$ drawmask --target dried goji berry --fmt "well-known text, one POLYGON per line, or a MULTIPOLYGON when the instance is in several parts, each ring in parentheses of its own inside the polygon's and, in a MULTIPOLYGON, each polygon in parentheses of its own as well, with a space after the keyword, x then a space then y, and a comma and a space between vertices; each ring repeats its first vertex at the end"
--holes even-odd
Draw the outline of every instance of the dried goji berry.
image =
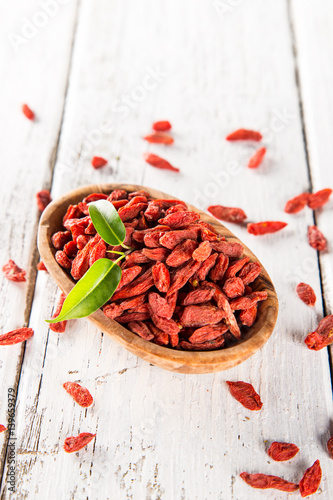
POLYGON ((225 338, 223 335, 213 340, 201 343, 195 344, 185 341, 180 342, 180 347, 185 350, 196 351, 204 351, 215 350, 220 348, 224 346, 225 342, 225 338))
POLYGON ((201 281, 205 280, 210 270, 214 267, 218 254, 216 253, 212 253, 202 264, 200 268, 197 273, 197 278, 201 281))
POLYGON ((74 260, 72 264, 71 270, 71 274, 74 279, 77 280, 81 279, 88 269, 89 267, 89 262, 90 254, 95 245, 100 241, 101 238, 98 234, 90 240, 85 246, 77 255, 74 260))
POLYGON ((214 325, 220 322, 226 315, 223 310, 219 309, 212 305, 191 305, 185 307, 181 316, 180 320, 180 324, 185 327, 198 327, 210 325, 214 325))
POLYGON ((156 168, 170 170, 176 172, 180 172, 179 168, 173 166, 166 160, 154 154, 150 153, 145 153, 144 156, 144 160, 152 166, 156 168))
POLYGON ((161 216, 162 208, 161 204, 156 201, 152 200, 154 201, 149 201, 148 206, 148 207, 145 212, 145 216, 147 220, 152 221, 158 220, 161 216))
POLYGON ((299 283, 296 288, 297 293, 300 299, 306 304, 312 307, 315 305, 316 300, 316 296, 314 291, 310 285, 303 283, 299 283))
MULTIPOLYGON (((85 198, 84 198, 83 202, 87 204, 89 204, 89 203, 104 199, 108 199, 108 195, 107 195, 103 193, 92 193, 85 198)), ((126 195, 128 194, 125 191, 126 195)), ((118 199, 117 197, 116 199, 118 199)))
POLYGON ((71 232, 69 231, 60 231, 52 235, 51 240, 53 245, 55 249, 60 250, 62 250, 65 244, 71 240, 71 232))
POLYGON ((71 269, 72 263, 72 262, 68 257, 64 251, 60 250, 56 252, 55 257, 56 260, 58 264, 62 267, 66 269, 71 269))
POLYGON ((215 290, 213 287, 207 286, 201 286, 203 287, 199 287, 194 290, 190 291, 186 296, 182 302, 182 305, 186 306, 189 305, 193 305, 202 303, 207 302, 214 296, 215 290))
POLYGON ((174 320, 170 319, 163 318, 155 313, 153 309, 149 306, 150 315, 153 322, 156 326, 158 328, 169 335, 177 335, 179 332, 180 328, 174 320))
POLYGON ((105 257, 106 253, 106 245, 104 241, 100 240, 94 247, 91 251, 89 258, 89 266, 92 266, 98 259, 103 258, 105 257))
POLYGON ((260 398, 259 393, 258 395, 251 384, 241 381, 235 382, 227 381, 231 395, 246 408, 252 411, 257 411, 261 409, 263 405, 260 398))
POLYGON ((42 261, 40 261, 37 265, 37 270, 42 271, 47 271, 47 269, 42 261))
POLYGON ((92 166, 96 169, 98 169, 104 167, 108 162, 107 160, 101 157, 94 156, 91 161, 92 166))
MULTIPOLYGON (((140 202, 131 204, 131 202, 130 202, 125 205, 125 206, 121 207, 118 211, 119 216, 123 222, 129 221, 136 217, 140 214, 140 212, 145 210, 147 207, 147 203, 145 202, 140 202)), ((132 201, 136 199, 134 197, 132 201)))
MULTIPOLYGON (((73 241, 74 244, 76 244, 78 250, 82 250, 87 244, 90 240, 91 239, 89 235, 83 234, 80 235, 76 237, 76 243, 73 241)), ((64 248, 64 251, 67 253, 65 249, 67 243, 64 248)), ((71 242, 70 242, 68 243, 73 243, 71 242)))
MULTIPOLYGON (((188 228, 188 229, 173 231, 168 231, 160 237, 159 241, 161 245, 169 249, 173 249, 181 242, 186 239, 197 240, 198 234, 198 230, 196 229, 188 228)), ((146 244, 146 237, 145 242, 146 244)))
POLYGON ((121 279, 117 288, 117 292, 125 286, 129 284, 141 273, 142 269, 140 266, 133 266, 129 268, 127 268, 122 270, 122 274, 121 279))
POLYGON ((148 309, 141 310, 141 306, 146 303, 147 295, 148 294, 144 293, 141 295, 136 296, 128 299, 122 300, 119 305, 123 311, 127 310, 131 310, 131 312, 146 312, 147 310, 148 309))
MULTIPOLYGON (((71 258, 75 256, 76 255, 78 251, 78 248, 77 243, 76 245, 74 241, 69 241, 69 242, 65 244, 63 250, 66 254, 67 256, 71 258)), ((86 236, 80 236, 80 238, 84 238, 86 236)))
POLYGON ((13 345, 25 341, 34 335, 34 330, 30 328, 22 327, 24 328, 19 328, 1 335, 0 336, 0 346, 3 345, 13 345))
POLYGON ((115 319, 120 316, 121 316, 123 312, 123 307, 122 309, 121 304, 111 303, 112 304, 108 304, 103 307, 103 312, 107 317, 111 319, 115 319))
POLYGON ((186 211, 186 209, 183 205, 179 204, 177 205, 175 205, 167 209, 165 213, 167 215, 178 212, 182 212, 186 211))
POLYGON ((317 226, 313 225, 314 226, 309 226, 308 231, 308 241, 311 247, 317 250, 318 251, 323 251, 327 249, 327 242, 324 236, 317 226))
POLYGON ((16 264, 11 258, 2 268, 5 278, 6 278, 11 281, 18 282, 25 282, 26 280, 26 271, 25 271, 18 266, 16 264))
POLYGON ((173 309, 172 307, 165 298, 154 292, 150 292, 148 297, 149 303, 149 305, 152 311, 157 315, 163 318, 170 319, 172 319, 171 318, 173 314, 173 309))
POLYGON ((322 319, 319 324, 317 328, 314 332, 308 334, 305 340, 307 347, 312 350, 319 350, 333 343, 333 315, 329 315, 322 319))
POLYGON ((148 291, 154 284, 154 280, 152 274, 152 269, 150 268, 143 274, 137 278, 129 284, 123 287, 112 296, 112 302, 120 299, 129 298, 138 295, 140 295, 148 291))
POLYGON ((0 433, 6 431, 7 429, 4 425, 0 425, 0 433))
POLYGON ((170 284, 170 275, 169 271, 165 265, 161 262, 157 262, 153 267, 152 269, 152 273, 155 287, 161 292, 166 292, 169 290, 170 284))
POLYGON ((70 219, 77 218, 81 215, 81 211, 78 205, 69 205, 69 206, 66 213, 63 218, 63 223, 70 219))
POLYGON ((171 295, 177 290, 181 289, 196 272, 197 272, 201 265, 202 264, 191 259, 190 261, 177 269, 173 276, 172 283, 167 293, 167 297, 171 295))
POLYGON ((169 121, 165 120, 160 121, 154 122, 152 126, 153 130, 161 132, 162 131, 167 131, 171 129, 171 125, 169 121))
POLYGON ((239 278, 241 278, 245 286, 251 283, 260 275, 261 271, 261 266, 258 261, 253 263, 249 263, 243 266, 239 275, 239 278))
POLYGON ((249 261, 249 257, 245 257, 243 258, 238 260, 229 266, 225 274, 225 278, 228 279, 234 277, 249 261))
POLYGON ((313 465, 306 470, 299 484, 299 488, 301 496, 304 497, 315 493, 319 487, 322 477, 322 473, 319 460, 316 460, 313 465))
POLYGON ((168 215, 162 219, 159 219, 159 224, 167 225, 172 229, 184 228, 194 222, 198 221, 200 218, 200 214, 190 211, 184 211, 172 213, 168 215))
POLYGON ((211 242, 212 249, 220 253, 224 253, 227 257, 234 258, 238 258, 242 256, 243 252, 243 246, 239 243, 235 243, 225 241, 221 241, 217 242, 211 242))
POLYGON ((225 254, 221 253, 220 253, 217 258, 215 266, 211 270, 209 275, 212 281, 216 282, 222 280, 223 277, 228 267, 229 263, 229 259, 225 254))
POLYGON ((207 210, 215 217, 220 220, 240 224, 248 217, 243 210, 239 208, 233 207, 227 207, 220 205, 210 205, 207 210))
POLYGON ((286 461, 291 459, 299 452, 299 448, 294 444, 292 443, 278 442, 273 442, 267 451, 268 455, 274 460, 277 461, 286 461))
POLYGON ((42 190, 36 194, 36 198, 38 210, 42 212, 46 207, 52 200, 49 190, 42 190))
POLYGON ((75 382, 67 382, 62 385, 67 392, 67 393, 71 395, 75 401, 77 403, 82 407, 87 407, 91 406, 93 402, 93 398, 88 389, 75 382))
POLYGON ((128 193, 128 199, 130 200, 134 198, 135 197, 139 196, 143 196, 147 198, 147 199, 150 198, 150 193, 144 190, 138 190, 140 191, 136 191, 128 193))
POLYGON ((142 253, 151 260, 165 262, 170 253, 167 248, 158 247, 160 248, 144 248, 142 249, 142 253))
POLYGON ((109 196, 108 195, 107 200, 112 202, 113 201, 123 200, 128 198, 128 193, 124 190, 119 189, 111 192, 109 196))
POLYGON ((35 119, 35 114, 30 108, 27 104, 23 104, 22 107, 22 111, 23 113, 26 117, 27 118, 32 121, 35 119))
POLYGON ((165 133, 159 132, 155 132, 144 137, 145 140, 150 143, 155 143, 167 145, 171 145, 174 143, 174 139, 169 135, 165 133))
POLYGON ((231 333, 237 340, 241 340, 241 333, 235 317, 233 312, 231 309, 230 304, 228 299, 217 284, 211 283, 215 290, 214 298, 219 308, 225 312, 226 316, 225 321, 228 326, 231 333))
POLYGON ((328 202, 329 198, 332 193, 332 189, 326 188, 328 189, 324 189, 312 194, 309 194, 308 202, 308 206, 312 209, 316 209, 322 206, 328 202))
POLYGON ((242 296, 244 294, 245 288, 244 284, 241 278, 237 277, 232 277, 234 278, 229 278, 224 284, 223 289, 224 293, 230 298, 234 298, 242 296))
POLYGON ((266 153, 266 148, 264 147, 259 149, 258 149, 250 159, 248 163, 248 168, 253 169, 258 167, 262 162, 266 153))
POLYGON ((257 313, 257 306, 255 305, 250 308, 242 310, 240 313, 239 318, 242 324, 245 326, 251 327, 254 323, 256 319, 257 313))
POLYGON ((327 448, 330 458, 332 458, 333 460, 333 435, 327 442, 327 448))
POLYGON ((129 267, 135 264, 142 264, 150 262, 150 258, 143 253, 143 250, 137 250, 132 252, 127 255, 125 260, 126 264, 126 267, 129 267))
POLYGON ((263 291, 261 292, 254 292, 248 295, 234 299, 230 301, 230 306, 232 310, 239 310, 248 309, 254 306, 258 301, 262 301, 267 299, 267 292, 263 291))
POLYGON ((166 260, 166 264, 171 267, 178 267, 182 265, 190 259, 191 259, 193 253, 197 245, 196 241, 189 239, 187 239, 178 244, 169 255, 166 260))
POLYGON ((262 136, 259 132, 251 130, 245 129, 239 129, 229 134, 226 138, 226 140, 231 141, 246 140, 257 141, 261 141, 262 137, 262 136))
POLYGON ((292 214, 297 213, 304 209, 308 202, 309 197, 309 193, 303 193, 291 199, 286 203, 284 211, 287 213, 292 214))
POLYGON ((70 453, 78 451, 85 447, 88 443, 89 444, 96 435, 97 434, 86 433, 82 433, 77 436, 73 436, 65 438, 64 447, 65 452, 70 453))
POLYGON ((263 474, 259 473, 255 474, 250 474, 246 472, 241 472, 240 476, 248 485, 254 488, 267 489, 271 488, 276 489, 287 492, 297 491, 299 487, 297 484, 287 481, 277 476, 263 474))
POLYGON ((189 342, 193 344, 201 343, 211 341, 222 336, 229 328, 224 324, 213 326, 205 326, 195 330, 189 338, 189 342))
POLYGON ((257 235, 263 235, 269 233, 273 233, 278 231, 282 229, 287 226, 287 223, 279 221, 263 221, 265 222, 254 223, 250 223, 247 225, 247 229, 250 234, 257 235))
POLYGON ((210 256, 212 249, 211 245, 210 245, 209 241, 203 241, 203 242, 199 244, 198 248, 195 249, 192 255, 193 259, 199 262, 203 262, 210 256))
MULTIPOLYGON (((65 332, 67 321, 60 321, 62 322, 55 323, 51 323, 49 324, 49 328, 53 331, 58 333, 62 333, 65 332)), ((64 302, 66 298, 66 296, 62 293, 61 292, 57 306, 53 315, 52 318, 56 318, 60 313, 64 302)))
POLYGON ((134 322, 139 321, 137 322, 142 322, 147 320, 150 319, 150 314, 148 308, 149 307, 145 305, 140 307, 144 308, 148 310, 142 312, 140 311, 134 311, 136 312, 129 311, 116 318, 116 321, 120 323, 125 323, 134 322))
POLYGON ((142 338, 146 340, 152 340, 154 337, 149 328, 146 324, 141 321, 132 321, 128 323, 128 328, 133 332, 140 336, 142 338))

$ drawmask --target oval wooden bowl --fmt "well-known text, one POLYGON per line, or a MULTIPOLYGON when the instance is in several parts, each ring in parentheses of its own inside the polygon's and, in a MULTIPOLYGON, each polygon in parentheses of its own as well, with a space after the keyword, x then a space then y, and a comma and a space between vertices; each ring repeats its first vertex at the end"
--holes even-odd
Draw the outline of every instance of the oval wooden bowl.
MULTIPOLYGON (((125 328, 115 321, 107 318, 100 309, 89 316, 89 320, 105 333, 109 334, 118 343, 139 357, 153 364, 174 372, 204 374, 228 369, 247 359, 263 346, 273 332, 278 313, 278 299, 272 282, 266 270, 262 267, 262 271, 255 283, 255 290, 267 291, 268 297, 266 301, 259 303, 257 320, 240 343, 234 346, 219 350, 202 352, 178 351, 146 341, 125 328)), ((41 258, 50 274, 64 293, 68 294, 76 283, 57 263, 55 259, 55 250, 51 242, 51 236, 56 232, 62 229, 62 219, 67 210, 69 204, 76 204, 91 193, 98 192, 108 193, 115 189, 123 189, 127 191, 135 191, 143 189, 149 192, 152 198, 175 198, 170 195, 153 189, 138 185, 116 184, 104 184, 100 185, 92 185, 73 190, 47 206, 42 215, 39 226, 38 239, 38 246, 41 258)), ((201 219, 213 225, 218 232, 232 242, 239 242, 240 240, 214 218, 188 204, 190 209, 200 213, 201 219)), ((244 245, 244 255, 249 257, 251 261, 258 261, 257 257, 244 245)))

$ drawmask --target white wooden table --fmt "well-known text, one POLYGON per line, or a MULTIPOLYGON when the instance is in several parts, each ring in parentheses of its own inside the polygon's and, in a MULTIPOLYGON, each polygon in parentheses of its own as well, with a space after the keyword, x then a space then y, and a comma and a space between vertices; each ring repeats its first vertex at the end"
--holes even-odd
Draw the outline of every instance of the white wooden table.
POLYGON ((329 0, 251 0, 153 0, 44 0, 0 1, 2 77, 0 81, 1 215, 0 266, 11 258, 30 272, 27 284, 10 283, 1 276, 1 333, 29 324, 36 333, 26 344, 0 348, 0 423, 7 425, 7 391, 15 392, 16 493, 10 493, 8 481, 8 432, 0 434, 1 499, 178 500, 289 499, 287 492, 251 490, 238 475, 243 471, 279 475, 291 481, 299 481, 303 471, 319 458, 323 469, 323 482, 313 498, 333 499, 333 464, 324 447, 333 430, 332 390, 328 349, 312 353, 302 341, 324 315, 333 314, 332 201, 315 215, 315 221, 328 239, 330 252, 319 256, 306 242, 307 225, 314 224, 314 213, 308 209, 292 217, 282 211, 287 200, 303 191, 333 186, 333 66, 333 3, 329 0), (43 188, 51 189, 53 199, 73 188, 91 183, 124 181, 159 188, 204 209, 211 203, 243 207, 250 220, 285 220, 289 226, 280 233, 260 238, 249 235, 244 228, 229 226, 259 257, 274 280, 280 301, 278 324, 269 342, 248 361, 226 372, 201 376, 173 374, 142 361, 114 343, 85 320, 72 322, 63 335, 49 331, 44 319, 49 318, 59 291, 48 274, 34 271, 38 258, 35 239, 38 222, 35 193, 43 188), (225 134, 241 126, 262 130, 268 151, 264 165, 254 172, 245 167, 252 149, 224 141, 225 134), (251 381, 265 403, 261 412, 249 412, 229 395, 225 380, 251 381), (175 145, 168 149, 147 146, 142 137, 155 119, 169 119, 175 128, 175 145), (301 451, 289 464, 273 463, 265 453, 266 441, 294 441, 301 451), (96 402, 87 411, 75 404, 62 388, 63 381, 79 381, 91 390, 96 402), (65 437, 83 432, 97 432, 96 442, 77 454, 67 455, 62 448, 65 437), (153 169, 142 161, 142 153, 148 149, 164 156, 182 169, 180 175, 153 169), (295 285, 302 280, 312 285, 319 299, 312 310, 296 297, 295 285), (108 157, 110 166, 97 171, 89 165, 92 155, 108 157), (38 120, 31 124, 19 111, 25 101, 36 111, 38 120))

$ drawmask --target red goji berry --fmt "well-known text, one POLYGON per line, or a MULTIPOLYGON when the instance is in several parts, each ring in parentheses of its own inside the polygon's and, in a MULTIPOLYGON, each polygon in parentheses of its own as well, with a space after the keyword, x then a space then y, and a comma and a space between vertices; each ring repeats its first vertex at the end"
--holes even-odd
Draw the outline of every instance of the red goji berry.
POLYGON ((257 306, 255 305, 247 309, 241 310, 239 317, 241 323, 245 326, 251 327, 254 323, 257 315, 257 306))
POLYGON ((65 269, 71 269, 72 263, 72 262, 67 256, 65 252, 61 250, 60 250, 56 252, 55 257, 56 260, 59 265, 65 269))
POLYGON ((228 267, 229 263, 229 259, 225 254, 221 253, 220 253, 217 258, 215 266, 211 270, 209 275, 212 281, 216 282, 222 280, 223 277, 228 267))
POLYGON ((172 213, 159 220, 159 224, 170 226, 169 227, 174 230, 175 229, 184 228, 194 222, 198 221, 200 218, 200 214, 190 211, 184 211, 172 213))
POLYGON ((37 270, 42 271, 47 271, 47 269, 42 261, 40 261, 37 265, 37 270))
POLYGON ((0 425, 0 433, 6 431, 7 429, 4 425, 0 425))
POLYGON ((329 315, 322 319, 319 324, 317 328, 314 332, 309 333, 305 340, 307 347, 312 350, 320 350, 325 347, 333 343, 333 315, 329 315))
POLYGON ((212 253, 202 264, 200 268, 197 273, 198 279, 201 281, 205 280, 209 272, 214 266, 216 262, 218 255, 218 253, 212 253))
POLYGON ((169 271, 165 265, 161 262, 157 262, 153 267, 152 269, 152 273, 155 287, 161 292, 166 292, 169 290, 170 284, 170 275, 169 271))
POLYGON ((23 104, 22 107, 22 111, 23 113, 26 117, 27 118, 32 121, 35 119, 35 114, 30 108, 27 104, 23 104))
POLYGON ((299 283, 296 288, 297 293, 299 297, 303 302, 311 307, 315 305, 316 300, 316 296, 314 291, 310 285, 303 283, 299 283))
POLYGON ((203 287, 199 287, 194 290, 190 291, 186 296, 182 302, 182 305, 186 306, 189 305, 193 305, 202 303, 207 302, 214 296, 215 290, 213 287, 207 286, 201 286, 203 287))
POLYGON ((225 241, 217 241, 219 242, 212 241, 211 243, 212 249, 220 253, 224 253, 227 257, 234 258, 240 258, 243 252, 243 246, 239 243, 233 243, 225 241))
POLYGON ((69 231, 60 231, 52 235, 51 240, 53 245, 55 249, 60 250, 62 250, 65 244, 71 240, 71 232, 69 231))
POLYGON ((224 335, 221 336, 213 340, 201 343, 195 344, 185 341, 180 342, 180 346, 183 350, 198 351, 204 351, 215 350, 220 348, 224 346, 225 342, 225 338, 224 335))
POLYGON ((249 257, 245 257, 243 258, 238 260, 228 267, 227 272, 226 270, 225 278, 228 279, 234 277, 249 261, 249 257))
POLYGON ((3 345, 13 345, 25 341, 34 335, 34 330, 30 328, 22 327, 24 328, 19 328, 1 335, 0 336, 0 346, 3 345))
POLYGON ((299 487, 297 484, 287 481, 277 476, 263 474, 259 473, 255 474, 250 474, 246 472, 241 472, 240 476, 248 485, 254 488, 263 489, 267 489, 271 488, 276 489, 287 492, 297 491, 299 487))
POLYGON ((205 326, 195 330, 189 338, 189 343, 196 344, 206 342, 214 340, 220 337, 228 331, 228 327, 224 324, 213 326, 205 326))
POLYGON ((308 241, 311 247, 318 251, 323 251, 327 249, 327 242, 324 236, 317 226, 313 225, 314 226, 309 226, 308 231, 308 241))
MULTIPOLYGON (((103 193, 92 193, 85 198, 84 198, 83 202, 88 205, 89 203, 101 200, 109 199, 107 200, 111 201, 107 195, 103 193)), ((124 191, 124 192, 126 195, 128 194, 124 191)), ((114 192, 116 192, 115 190, 114 192)), ((123 192, 122 190, 121 192, 123 192)))
POLYGON ((210 285, 213 286, 215 290, 214 298, 219 308, 225 312, 226 316, 225 322, 229 327, 229 329, 232 334, 237 340, 241 340, 241 333, 236 319, 232 310, 228 299, 217 284, 213 283, 210 285))
POLYGON ((263 405, 261 401, 260 396, 256 392, 251 384, 241 381, 235 382, 227 381, 231 395, 246 408, 252 411, 257 411, 261 409, 263 405))
POLYGON ((154 122, 152 126, 153 130, 160 132, 167 131, 171 129, 172 127, 170 122, 166 120, 164 120, 160 121, 154 122))
POLYGON ((174 139, 169 135, 165 133, 161 132, 155 132, 144 137, 145 140, 150 143, 155 143, 167 145, 171 145, 174 143, 174 139))
POLYGON ((174 171, 174 172, 178 172, 181 170, 178 168, 173 166, 166 160, 162 158, 157 155, 150 153, 145 153, 144 156, 144 160, 152 166, 156 168, 174 171))
POLYGON ((312 209, 316 209, 321 207, 328 202, 329 198, 332 193, 332 189, 326 188, 328 189, 324 189, 312 194, 309 194, 308 202, 308 206, 312 209))
POLYGON ((250 223, 247 225, 247 229, 250 234, 257 235, 263 235, 269 233, 273 233, 278 231, 282 229, 287 226, 287 223, 278 221, 263 221, 265 222, 254 223, 250 223))
POLYGON ((254 306, 258 301, 262 301, 267 299, 267 293, 268 292, 265 291, 261 292, 254 292, 248 295, 234 299, 230 301, 230 306, 232 310, 239 310, 248 309, 254 306))
POLYGON ((241 278, 244 284, 244 285, 248 285, 251 283, 260 275, 261 271, 261 266, 258 261, 253 263, 249 263, 243 266, 239 274, 239 278, 241 278))
POLYGON ((121 289, 125 286, 129 284, 141 273, 142 269, 140 266, 132 266, 132 267, 125 269, 123 269, 121 279, 118 286, 117 291, 121 289))
POLYGON ((180 318, 180 324, 185 327, 200 327, 210 325, 215 325, 227 316, 223 310, 219 309, 212 305, 191 305, 185 307, 180 318))
POLYGON ((239 297, 243 295, 245 290, 245 286, 241 278, 237 277, 233 277, 226 280, 224 284, 223 289, 224 293, 230 298, 234 298, 239 297))
POLYGON ((91 406, 93 402, 93 398, 90 393, 88 389, 75 382, 67 382, 63 384, 63 386, 67 393, 71 395, 75 401, 77 403, 82 407, 87 407, 91 406))
POLYGON ((144 322, 140 321, 132 321, 128 323, 128 326, 130 330, 138 335, 142 338, 149 341, 153 339, 154 337, 149 328, 144 322))
POLYGON ((240 224, 248 217, 243 210, 239 208, 233 207, 227 207, 220 205, 210 205, 207 210, 215 217, 220 220, 233 223, 240 224))
POLYGON ((314 494, 318 490, 322 477, 322 473, 319 460, 316 460, 313 465, 306 470, 299 484, 300 493, 302 497, 306 497, 306 496, 314 494))
POLYGON ((299 452, 299 448, 294 444, 292 443, 278 442, 273 442, 267 451, 268 455, 274 460, 277 461, 286 461, 291 459, 299 452))
MULTIPOLYGON (((62 333, 65 332, 67 321, 60 321, 62 322, 55 323, 51 323, 49 324, 49 328, 53 331, 58 333, 62 333)), ((66 298, 66 296, 62 293, 61 293, 56 309, 52 317, 52 319, 57 317, 60 313, 64 302, 66 298)))
POLYGON ((172 305, 168 303, 167 299, 166 299, 160 295, 154 292, 150 292, 148 297, 149 303, 149 305, 152 311, 157 315, 163 318, 170 319, 172 318, 173 313, 173 309, 172 305))
POLYGON ((144 248, 142 249, 142 253, 151 260, 165 262, 170 253, 168 249, 160 247, 156 248, 144 248))
POLYGON ((91 161, 91 163, 94 169, 98 169, 104 167, 108 162, 107 160, 101 157, 95 156, 94 156, 91 161))
POLYGON ((258 167, 262 162, 266 153, 266 148, 264 147, 259 149, 258 149, 255 154, 251 157, 248 163, 248 168, 253 169, 258 167))
POLYGON ((260 141, 262 140, 262 136, 259 132, 251 130, 245 129, 239 129, 229 134, 226 138, 226 140, 230 141, 247 140, 256 141, 260 141))
POLYGON ((26 280, 26 271, 25 271, 18 266, 16 264, 11 258, 2 268, 5 278, 6 278, 11 281, 18 282, 25 282, 26 280))
POLYGON ((177 323, 173 320, 164 318, 156 314, 154 310, 149 305, 149 310, 151 317, 152 320, 156 327, 163 331, 164 333, 168 333, 170 335, 177 335, 179 332, 180 328, 177 323))
POLYGON ((333 460, 333 435, 327 442, 327 448, 330 458, 332 458, 333 460))
POLYGON ((166 264, 171 267, 178 267, 182 265, 190 259, 191 259, 193 253, 198 244, 195 241, 190 239, 186 239, 177 245, 172 251, 166 260, 166 264))
POLYGON ((137 278, 129 284, 123 287, 112 296, 112 301, 133 297, 137 295, 140 295, 148 291, 154 284, 154 280, 152 274, 152 267, 143 274, 137 278))
POLYGON ((36 194, 36 198, 38 210, 42 212, 46 207, 52 200, 49 190, 42 190, 36 194))
MULTIPOLYGON (((186 229, 173 231, 167 231, 162 234, 159 239, 159 243, 163 246, 171 250, 172 250, 180 243, 184 240, 188 240, 189 239, 193 240, 197 240, 198 234, 198 230, 190 228, 186 229)), ((146 236, 144 240, 146 244, 146 236)))
POLYGON ((286 203, 284 211, 289 214, 294 214, 299 212, 304 209, 308 202, 309 197, 309 193, 303 193, 291 199, 286 203))
POLYGON ((70 453, 78 451, 85 447, 88 443, 89 444, 96 435, 97 434, 86 433, 82 433, 77 436, 73 436, 65 438, 64 447, 65 452, 70 453))

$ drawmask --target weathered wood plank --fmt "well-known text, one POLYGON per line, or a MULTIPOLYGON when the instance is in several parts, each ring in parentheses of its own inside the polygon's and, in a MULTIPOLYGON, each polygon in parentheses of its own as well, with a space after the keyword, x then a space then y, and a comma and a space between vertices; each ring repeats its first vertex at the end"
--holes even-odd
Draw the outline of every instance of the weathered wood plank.
MULTIPOLYGON (((320 301, 312 311, 298 300, 294 287, 302 277, 304 265, 316 293, 320 295, 319 267, 313 264, 313 252, 306 242, 305 229, 313 217, 309 211, 294 217, 282 213, 286 199, 310 187, 305 157, 286 2, 244 2, 223 14, 216 4, 198 0, 180 3, 175 0, 162 4, 148 0, 123 2, 100 0, 98 9, 87 0, 82 3, 63 130, 52 191, 55 196, 82 184, 114 181, 150 184, 204 208, 213 203, 242 206, 250 220, 281 219, 290 223, 284 232, 259 239, 249 235, 244 228, 231 228, 261 259, 273 278, 280 300, 281 313, 275 333, 265 347, 248 361, 225 373, 201 376, 172 374, 142 362, 103 336, 85 321, 72 322, 65 334, 49 333, 43 318, 49 317, 56 290, 47 275, 38 277, 31 322, 39 333, 28 344, 22 372, 18 409, 18 486, 23 498, 51 498, 56 484, 58 498, 108 498, 187 499, 219 498, 223 499, 262 498, 262 492, 250 490, 237 475, 243 470, 279 475, 298 482, 304 469, 320 457, 324 470, 323 491, 331 491, 333 485, 323 441, 328 437, 329 416, 332 406, 327 353, 308 351, 302 341, 323 313, 320 301), (252 148, 224 142, 225 133, 241 126, 263 129, 268 152, 264 165, 256 173, 245 169, 252 148), (260 393, 265 406, 260 413, 251 414, 229 396, 225 380, 249 380, 260 393), (168 118, 173 122, 176 141, 173 148, 149 147, 141 140, 153 119, 168 118), (270 464, 265 453, 265 440, 294 441, 302 451, 290 465, 270 464), (81 381, 95 396, 95 406, 85 411, 73 403, 60 385, 67 380, 81 381), (86 431, 97 432, 96 442, 76 456, 66 455, 61 448, 65 437, 86 431), (158 171, 142 163, 141 153, 147 149, 160 153, 182 169, 180 176, 158 171), (89 164, 93 153, 110 158, 110 167, 95 172, 89 164)), ((286 494, 267 491, 264 498, 283 499, 286 494)))

